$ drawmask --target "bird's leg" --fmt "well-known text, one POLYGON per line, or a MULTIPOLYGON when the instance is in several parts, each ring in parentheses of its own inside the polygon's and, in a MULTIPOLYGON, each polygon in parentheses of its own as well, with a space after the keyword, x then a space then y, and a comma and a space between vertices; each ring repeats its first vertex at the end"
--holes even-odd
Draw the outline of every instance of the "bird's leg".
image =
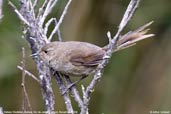
POLYGON ((82 77, 78 80, 72 83, 68 75, 64 75, 63 73, 63 75, 65 79, 67 84, 65 85, 67 85, 64 92, 61 94, 63 95, 70 89, 82 80, 88 76, 80 76, 82 77))

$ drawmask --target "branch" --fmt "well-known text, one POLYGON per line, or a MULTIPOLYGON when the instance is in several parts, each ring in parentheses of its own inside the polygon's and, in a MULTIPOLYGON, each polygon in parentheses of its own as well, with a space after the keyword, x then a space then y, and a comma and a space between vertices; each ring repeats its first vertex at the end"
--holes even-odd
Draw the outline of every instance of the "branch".
MULTIPOLYGON (((58 41, 62 41, 61 33, 59 27, 56 33, 58 38, 58 41)), ((55 21, 55 25, 56 27, 58 23, 56 19, 53 21, 55 21)))
POLYGON ((0 108, 0 114, 5 114, 3 112, 3 108, 1 106, 0 108))
POLYGON ((67 92, 65 93, 64 94, 65 90, 65 86, 62 79, 61 78, 59 73, 55 71, 54 72, 52 68, 53 76, 54 76, 57 83, 59 87, 61 95, 63 93, 64 93, 63 96, 67 110, 68 112, 66 113, 70 113, 73 114, 74 112, 70 98, 67 92))
POLYGON ((30 26, 29 22, 24 18, 22 14, 21 14, 13 3, 9 1, 9 5, 13 8, 15 12, 18 16, 20 19, 21 20, 26 24, 29 26, 30 26))
MULTIPOLYGON (((43 28, 40 26, 41 24, 38 17, 36 19, 32 12, 36 12, 34 11, 33 11, 32 0, 19 0, 20 4, 20 12, 10 1, 9 3, 14 9, 14 10, 19 17, 21 21, 25 23, 23 33, 24 34, 26 39, 30 45, 30 46, 32 53, 34 53, 38 52, 41 48, 43 46, 48 42, 47 38, 43 31, 43 28)), ((49 67, 44 63, 41 60, 38 56, 36 57, 37 56, 33 57, 33 58, 37 66, 37 68, 39 75, 42 93, 46 109, 46 112, 49 114, 53 114, 54 108, 54 98, 53 91, 51 85, 52 85, 50 71, 49 67)), ((35 79, 38 81, 35 77, 34 79, 35 79)), ((49 1, 46 2, 49 3, 49 1)), ((41 17, 43 15, 42 13, 41 17)), ((22 70, 25 71, 25 69, 22 70)), ((27 74, 29 74, 28 72, 27 74)), ((46 8, 46 5, 45 6, 46 8)))
POLYGON ((21 66, 17 66, 17 68, 23 71, 29 76, 39 83, 40 85, 40 80, 34 75, 25 69, 21 66))
MULTIPOLYGON (((75 100, 78 104, 78 105, 81 109, 83 106, 83 102, 78 92, 78 91, 75 86, 73 86, 69 89, 71 89, 71 92, 75 100)), ((72 84, 70 77, 66 75, 63 75, 64 78, 67 83, 66 85, 68 86, 72 84)))
POLYGON ((50 1, 46 0, 45 1, 43 5, 41 9, 40 7, 41 10, 39 14, 40 18, 40 26, 42 26, 46 18, 51 12, 53 8, 58 1, 59 0, 48 0, 50 1), (41 16, 41 14, 42 14, 42 15, 41 16))
MULTIPOLYGON (((23 70, 22 75, 22 81, 21 86, 23 91, 22 92, 22 108, 23 114, 25 114, 26 108, 25 110, 26 106, 26 102, 25 104, 26 101, 26 98, 24 98, 28 95, 27 94, 25 86, 25 74, 24 70, 23 70)), ((23 69, 24 69, 25 69, 25 51, 23 47, 22 49, 22 61, 21 61, 23 69)))
MULTIPOLYGON (((136 9, 137 9, 140 2, 140 0, 131 0, 124 15, 120 24, 119 25, 119 26, 118 32, 122 33, 121 32, 127 24, 131 19, 133 17, 133 13, 134 14, 136 9)), ((115 37, 112 39, 114 40, 116 36, 115 34, 115 37)))
POLYGON ((53 30, 50 35, 48 39, 50 42, 53 36, 59 28, 63 21, 64 17, 66 14, 69 6, 72 0, 68 0, 68 2, 65 7, 63 12, 58 22, 58 23, 53 30))
MULTIPOLYGON (((56 19, 57 18, 52 18, 50 19, 49 19, 45 25, 44 30, 44 34, 47 35, 48 29, 50 25, 50 23, 51 25, 54 20, 55 25, 55 27, 58 23, 56 19)), ((58 39, 58 41, 62 41, 62 39, 60 30, 59 28, 56 32, 58 39)))
POLYGON ((51 24, 55 19, 56 18, 53 18, 49 19, 45 25, 44 30, 44 34, 47 35, 48 29, 51 24))
POLYGON ((23 95, 22 100, 22 108, 23 114, 25 114, 26 108, 26 101, 28 104, 28 106, 31 111, 32 114, 33 114, 32 106, 31 106, 27 91, 25 85, 25 78, 26 74, 24 68, 25 70, 25 50, 26 49, 22 48, 22 62, 21 60, 23 70, 22 75, 22 81, 21 86, 23 91, 22 92, 22 97, 23 95))
POLYGON ((33 4, 33 12, 34 10, 38 4, 38 0, 35 0, 33 4))
POLYGON ((2 8, 3 4, 3 0, 0 0, 0 22, 3 17, 2 8))
POLYGON ((120 36, 122 31, 127 24, 130 20, 135 12, 135 11, 139 4, 140 0, 131 0, 124 15, 120 24, 119 23, 119 27, 118 30, 116 34, 113 38, 114 39, 108 38, 110 39, 109 42, 109 49, 107 51, 101 64, 99 64, 96 70, 96 74, 95 72, 94 77, 93 79, 85 90, 83 86, 83 100, 84 106, 81 110, 81 114, 85 114, 88 113, 88 107, 90 99, 90 94, 92 93, 95 86, 100 79, 102 75, 102 72, 104 68, 108 62, 109 59, 112 53, 112 50, 115 48, 120 36))

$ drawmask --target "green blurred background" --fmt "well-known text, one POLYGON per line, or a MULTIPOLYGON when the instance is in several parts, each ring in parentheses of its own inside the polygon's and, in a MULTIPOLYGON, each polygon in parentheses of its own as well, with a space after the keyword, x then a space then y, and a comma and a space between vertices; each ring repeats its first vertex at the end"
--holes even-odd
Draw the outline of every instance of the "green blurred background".
MULTIPOLYGON (((171 25, 171 0, 141 0, 140 6, 132 19, 124 31, 125 33, 138 27, 152 20, 154 20, 150 33, 156 34, 155 37, 139 42, 137 45, 113 54, 111 59, 105 70, 103 77, 96 87, 95 92, 92 94, 89 108, 91 114, 148 114, 152 111, 171 111, 171 50, 171 25)), ((117 27, 130 0, 74 0, 71 4, 68 12, 61 27, 62 38, 65 41, 73 40, 90 42, 99 46, 103 46, 107 44, 108 40, 106 35, 107 31, 111 31, 112 35, 116 34, 117 27)), ((22 38, 22 27, 18 18, 6 0, 4 2, 3 10, 4 16, 0 25, 0 106, 5 110, 21 110, 22 99, 21 80, 21 71, 17 69, 17 65, 20 65, 21 57, 21 48, 25 46, 26 50, 27 60, 26 65, 27 69, 37 76, 37 72, 34 63, 30 57, 30 50, 26 40, 22 38)), ((29 77, 26 77, 26 86, 32 106, 34 110, 44 110, 44 105, 39 84, 29 77)), ((62 98, 59 93, 57 85, 53 78, 53 88, 55 96, 55 110, 65 110, 65 106, 62 98)), ((59 18, 67 0, 60 0, 50 16, 59 18)), ((81 82, 81 84, 87 85, 93 77, 90 76, 81 82)), ((73 103, 75 110, 78 110, 76 103, 73 103)), ((49 31, 51 31, 53 26, 52 25, 49 31)), ((13 2, 17 4, 16 0, 13 2)), ((56 41, 56 38, 52 39, 56 41)))

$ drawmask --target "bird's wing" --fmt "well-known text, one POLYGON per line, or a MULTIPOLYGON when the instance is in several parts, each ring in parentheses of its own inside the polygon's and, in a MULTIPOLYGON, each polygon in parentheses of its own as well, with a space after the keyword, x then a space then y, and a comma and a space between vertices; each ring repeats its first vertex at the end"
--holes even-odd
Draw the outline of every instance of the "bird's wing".
POLYGON ((72 56, 70 60, 73 65, 78 66, 79 66, 94 67, 98 65, 102 60, 105 52, 101 50, 100 51, 94 52, 92 52, 88 54, 79 54, 75 56, 72 56))

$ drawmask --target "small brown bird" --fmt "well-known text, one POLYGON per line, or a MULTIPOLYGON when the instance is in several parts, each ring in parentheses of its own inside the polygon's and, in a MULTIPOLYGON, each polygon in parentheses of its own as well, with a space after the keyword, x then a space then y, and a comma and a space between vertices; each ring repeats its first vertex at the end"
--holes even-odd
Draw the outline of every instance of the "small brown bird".
MULTIPOLYGON (((86 76, 92 74, 93 72, 96 68, 101 62, 105 53, 107 50, 108 46, 102 47, 96 46, 96 45, 84 42, 72 41, 62 42, 57 41, 46 44, 44 47, 43 46, 39 53, 40 58, 50 67, 57 71, 70 76, 86 76)), ((133 45, 136 43, 134 42, 140 41, 140 40, 154 36, 154 34, 146 34, 149 29, 145 29, 152 23, 149 23, 145 25, 132 32, 130 32, 125 35, 120 37, 116 48, 112 51, 114 52, 133 45)))

